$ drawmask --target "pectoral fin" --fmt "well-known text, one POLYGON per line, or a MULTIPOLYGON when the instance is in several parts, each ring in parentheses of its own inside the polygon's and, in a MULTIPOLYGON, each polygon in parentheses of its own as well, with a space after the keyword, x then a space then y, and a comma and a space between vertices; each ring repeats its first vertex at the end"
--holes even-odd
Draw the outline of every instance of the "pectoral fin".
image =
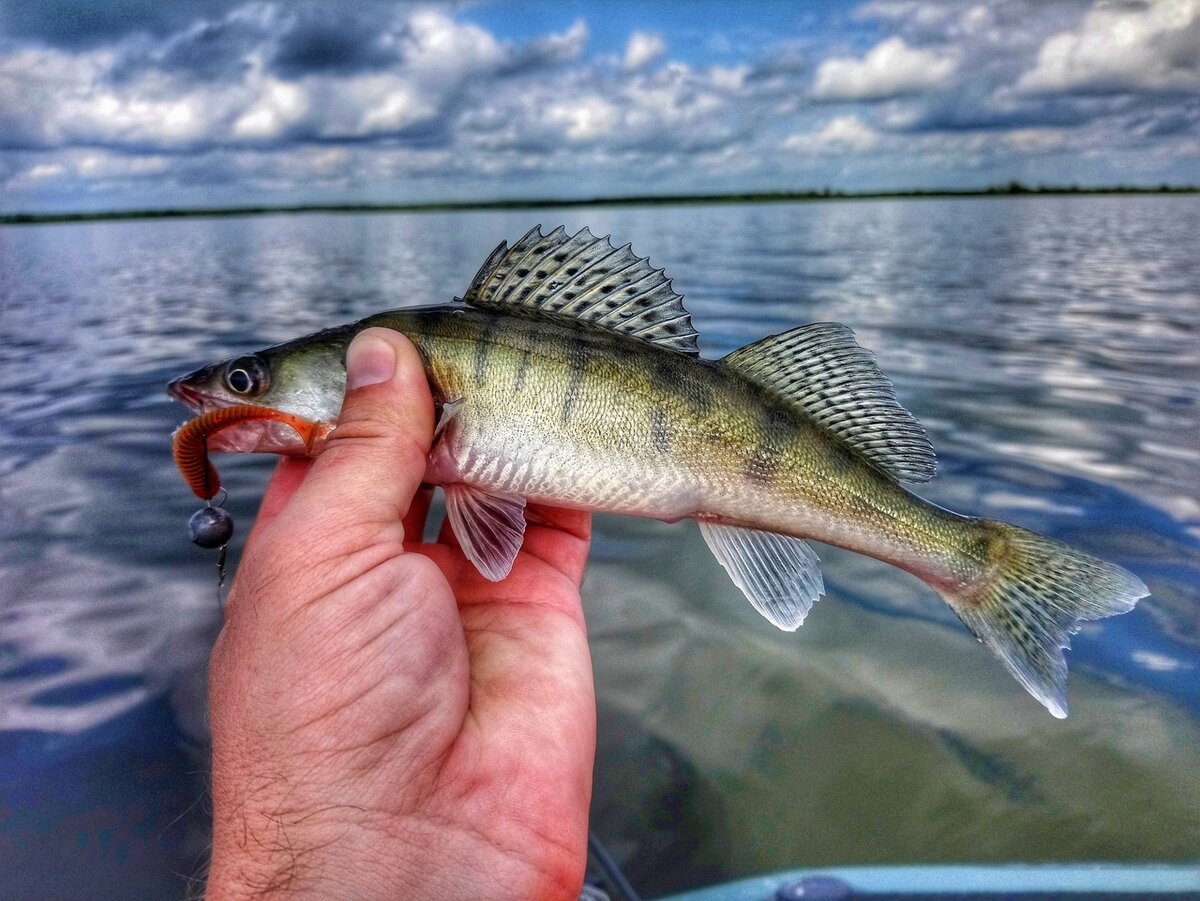
POLYGON ((526 523, 524 515, 525 499, 518 496, 493 494, 463 483, 444 486, 447 514, 455 535, 465 555, 485 578, 494 582, 505 579, 522 544, 526 523))
POLYGON ((700 530, 711 551, 754 607, 773 624, 786 631, 794 631, 823 592, 823 582, 817 555, 806 541, 784 535, 701 521, 700 530))
POLYGON ((433 441, 436 442, 448 426, 458 414, 463 406, 464 400, 460 398, 442 405, 433 436, 433 441))

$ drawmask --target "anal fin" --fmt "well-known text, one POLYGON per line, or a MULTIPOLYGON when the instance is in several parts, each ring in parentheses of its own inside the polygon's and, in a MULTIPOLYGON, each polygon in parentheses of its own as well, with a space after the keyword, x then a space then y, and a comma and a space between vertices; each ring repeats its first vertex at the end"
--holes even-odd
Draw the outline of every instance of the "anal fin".
POLYGON ((525 500, 518 496, 494 494, 463 482, 444 486, 447 514, 455 535, 464 553, 484 578, 494 582, 500 581, 507 576, 522 545, 526 522, 524 514, 525 500))
POLYGON ((700 521, 700 530, 711 551, 754 607, 773 624, 786 631, 793 631, 799 627, 810 609, 823 592, 823 584, 818 557, 806 541, 793 537, 717 523, 700 521))

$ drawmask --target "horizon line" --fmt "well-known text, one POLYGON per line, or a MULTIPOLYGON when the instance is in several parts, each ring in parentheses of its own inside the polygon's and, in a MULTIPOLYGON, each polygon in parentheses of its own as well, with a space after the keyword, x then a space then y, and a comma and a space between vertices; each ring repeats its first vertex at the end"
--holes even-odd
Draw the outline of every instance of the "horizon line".
POLYGON ((205 207, 159 208, 96 211, 0 213, 0 225, 44 224, 97 221, 168 218, 189 218, 320 213, 416 213, 603 206, 683 205, 696 204, 813 202, 832 200, 912 199, 941 199, 963 197, 1004 197, 1038 195, 1115 195, 1200 194, 1200 185, 1113 185, 1103 186, 1047 185, 1028 186, 1015 179, 1004 184, 978 188, 948 188, 853 191, 825 188, 820 190, 732 192, 672 195, 641 194, 578 198, 495 199, 476 201, 429 201, 398 203, 315 203, 205 207))

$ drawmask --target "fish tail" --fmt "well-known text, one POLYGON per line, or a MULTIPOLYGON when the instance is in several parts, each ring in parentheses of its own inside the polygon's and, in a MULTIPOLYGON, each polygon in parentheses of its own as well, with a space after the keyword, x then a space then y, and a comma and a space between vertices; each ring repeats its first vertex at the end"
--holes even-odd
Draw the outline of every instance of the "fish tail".
POLYGON ((949 588, 943 583, 941 593, 964 624, 1056 718, 1067 716, 1066 687, 1067 667, 1063 651, 1071 646, 1069 638, 1083 622, 1129 612, 1149 592, 1141 580, 1121 567, 1029 531, 999 521, 977 520, 973 524, 983 538, 985 560, 982 575, 949 588))

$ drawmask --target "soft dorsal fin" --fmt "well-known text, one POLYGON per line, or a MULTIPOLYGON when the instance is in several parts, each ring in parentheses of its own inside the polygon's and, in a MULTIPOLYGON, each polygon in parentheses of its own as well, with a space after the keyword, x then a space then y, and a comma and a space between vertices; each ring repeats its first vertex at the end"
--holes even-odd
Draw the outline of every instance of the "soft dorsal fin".
POLYGON ((841 438, 894 478, 914 482, 928 482, 936 473, 935 453, 921 424, 898 403, 892 384, 875 364, 874 354, 857 344, 852 330, 839 323, 816 323, 796 328, 743 347, 724 358, 724 364, 764 387, 782 401, 805 414, 823 428, 841 438))
POLYGON ((545 236, 538 225, 511 247, 502 242, 478 271, 464 297, 466 303, 481 307, 512 307, 571 316, 607 329, 686 353, 698 354, 697 334, 682 301, 661 269, 653 269, 646 258, 637 257, 628 244, 616 249, 607 237, 597 238, 586 228, 569 238, 561 226, 545 236))

